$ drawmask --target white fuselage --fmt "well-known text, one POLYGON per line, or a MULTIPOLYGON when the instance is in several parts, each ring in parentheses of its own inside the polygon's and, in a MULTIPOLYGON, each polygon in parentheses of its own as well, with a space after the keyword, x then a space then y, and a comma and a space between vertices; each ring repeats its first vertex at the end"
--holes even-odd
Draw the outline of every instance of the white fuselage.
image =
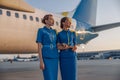
MULTIPOLYGON (((51 13, 46 12, 41 10, 35 9, 35 13, 23 12, 11 10, 5 9, 0 8, 1 12, 0 13, 0 54, 3 53, 33 53, 37 52, 37 50, 36 37, 38 28, 40 28, 44 26, 45 25, 41 23, 41 20, 45 14, 52 14, 54 16, 55 22, 53 27, 51 27, 55 29, 59 32, 61 30, 60 27, 60 20, 63 16, 58 15, 51 13), (24 14, 24 18, 23 16, 24 14)), ((72 26, 74 30, 75 28, 76 23, 74 19, 72 22, 72 26)))

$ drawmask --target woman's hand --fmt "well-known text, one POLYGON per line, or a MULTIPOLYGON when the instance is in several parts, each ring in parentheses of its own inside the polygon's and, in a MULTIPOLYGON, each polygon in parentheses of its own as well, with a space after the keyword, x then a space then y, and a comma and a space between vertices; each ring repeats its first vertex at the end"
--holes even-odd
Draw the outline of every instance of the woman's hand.
POLYGON ((69 46, 67 44, 63 43, 62 44, 63 48, 65 49, 69 49, 69 46))
POLYGON ((77 47, 75 45, 72 49, 72 51, 76 51, 77 49, 77 47))
POLYGON ((43 61, 41 62, 40 63, 40 69, 43 70, 45 69, 45 66, 43 61))
POLYGON ((71 47, 64 43, 57 43, 57 47, 59 50, 63 50, 71 48, 71 47))

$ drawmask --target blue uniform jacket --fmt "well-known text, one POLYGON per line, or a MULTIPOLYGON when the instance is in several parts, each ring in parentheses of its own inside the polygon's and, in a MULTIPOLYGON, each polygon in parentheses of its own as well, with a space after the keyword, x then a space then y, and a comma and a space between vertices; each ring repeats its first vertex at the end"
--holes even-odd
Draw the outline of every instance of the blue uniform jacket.
POLYGON ((59 57, 58 52, 57 45, 56 47, 57 36, 56 31, 50 28, 50 29, 46 27, 42 27, 44 28, 41 28, 38 30, 36 42, 39 43, 43 44, 42 45, 42 56, 48 58, 58 58, 59 57))
MULTIPOLYGON (((57 43, 62 43, 60 44, 64 43, 70 45, 68 46, 72 46, 76 45, 76 36, 75 32, 73 32, 69 30, 65 31, 66 30, 62 30, 62 31, 58 33, 57 39, 57 43)), ((71 57, 75 57, 76 55, 74 51, 71 50, 73 49, 68 49, 66 50, 60 50, 60 57, 65 57, 70 58, 71 57)))

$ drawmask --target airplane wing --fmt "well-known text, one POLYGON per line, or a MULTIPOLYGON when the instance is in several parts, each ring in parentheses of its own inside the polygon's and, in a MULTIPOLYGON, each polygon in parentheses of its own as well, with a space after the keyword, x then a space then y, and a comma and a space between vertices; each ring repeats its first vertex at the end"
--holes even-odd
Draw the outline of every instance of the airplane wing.
POLYGON ((120 27, 120 22, 116 22, 118 23, 114 23, 102 25, 92 27, 92 28, 94 32, 98 32, 109 29, 113 28, 120 27))
POLYGON ((0 7, 8 9, 21 11, 28 12, 33 12, 31 13, 35 12, 34 8, 28 4, 23 0, 0 0, 0 7))

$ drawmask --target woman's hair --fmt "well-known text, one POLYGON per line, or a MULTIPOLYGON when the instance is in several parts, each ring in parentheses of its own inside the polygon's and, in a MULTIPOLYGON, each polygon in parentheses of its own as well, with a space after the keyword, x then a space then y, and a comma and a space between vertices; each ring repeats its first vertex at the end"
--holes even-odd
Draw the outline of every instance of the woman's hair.
POLYGON ((68 19, 70 18, 67 17, 63 17, 60 22, 60 27, 63 28, 63 22, 64 22, 68 19))
POLYGON ((51 17, 52 15, 53 14, 48 14, 44 16, 42 20, 42 23, 46 24, 45 20, 48 20, 50 15, 51 17))

